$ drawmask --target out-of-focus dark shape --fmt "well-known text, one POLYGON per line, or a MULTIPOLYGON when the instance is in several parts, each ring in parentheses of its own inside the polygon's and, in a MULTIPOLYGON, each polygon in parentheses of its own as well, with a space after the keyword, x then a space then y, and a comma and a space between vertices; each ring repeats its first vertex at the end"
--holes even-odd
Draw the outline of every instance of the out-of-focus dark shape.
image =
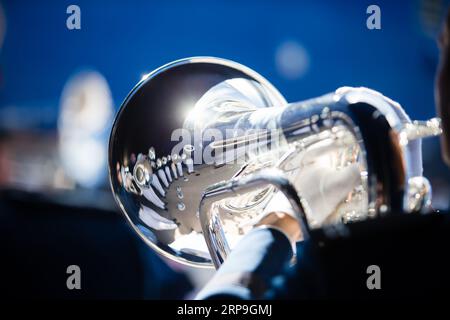
MULTIPOLYGON (((0 266, 0 272, 3 276, 0 294, 1 298, 45 298, 70 299, 74 298, 91 299, 181 299, 192 289, 190 283, 185 276, 170 269, 133 234, 117 213, 108 209, 51 202, 46 195, 19 191, 5 191, 0 194, 0 250, 2 254, 2 262, 0 266), (81 290, 68 290, 66 286, 67 275, 66 270, 69 265, 78 265, 81 270, 81 290)), ((59 198, 72 198, 73 191, 60 191, 59 198)))
POLYGON ((442 15, 445 10, 445 6, 444 1, 440 0, 420 0, 420 22, 423 32, 430 37, 434 38, 438 34, 442 18, 442 15))

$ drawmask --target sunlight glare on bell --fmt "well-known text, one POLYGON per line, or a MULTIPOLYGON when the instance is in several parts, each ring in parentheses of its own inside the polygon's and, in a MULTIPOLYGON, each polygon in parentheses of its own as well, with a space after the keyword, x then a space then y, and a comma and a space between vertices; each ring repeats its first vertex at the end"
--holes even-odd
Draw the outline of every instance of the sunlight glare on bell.
POLYGON ((285 105, 286 101, 270 83, 252 70, 233 62, 222 59, 201 57, 181 60, 164 66, 146 75, 123 103, 114 123, 110 139, 109 152, 109 163, 111 184, 116 200, 131 224, 144 241, 162 255, 190 265, 211 267, 212 265, 198 216, 198 210, 203 190, 216 181, 231 179, 242 164, 232 158, 232 163, 220 166, 216 160, 218 156, 208 145, 213 142, 226 140, 227 129, 234 129, 233 118, 259 109, 285 105), (203 141, 205 135, 211 127, 215 128, 209 140, 203 141), (210 151, 210 158, 202 157, 210 151))

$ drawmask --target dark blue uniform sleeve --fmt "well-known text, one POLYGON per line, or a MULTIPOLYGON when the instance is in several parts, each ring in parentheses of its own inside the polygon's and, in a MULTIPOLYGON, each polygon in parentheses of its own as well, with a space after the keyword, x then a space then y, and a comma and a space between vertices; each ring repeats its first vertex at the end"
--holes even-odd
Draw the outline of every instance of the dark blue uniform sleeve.
POLYGON ((292 257, 293 253, 291 244, 285 234, 277 229, 268 227, 254 229, 245 236, 232 251, 229 256, 211 280, 197 296, 197 299, 257 299, 262 298, 271 285, 272 280, 278 275, 282 273, 292 257))

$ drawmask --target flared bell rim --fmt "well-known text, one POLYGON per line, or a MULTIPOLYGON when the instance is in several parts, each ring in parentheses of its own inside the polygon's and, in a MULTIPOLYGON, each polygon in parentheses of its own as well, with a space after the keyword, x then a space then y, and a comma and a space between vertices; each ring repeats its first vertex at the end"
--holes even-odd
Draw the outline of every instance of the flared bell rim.
POLYGON ((149 82, 160 74, 175 67, 188 64, 199 63, 216 64, 237 70, 245 74, 263 85, 269 95, 275 106, 280 107, 287 105, 287 101, 277 89, 264 77, 252 69, 234 61, 222 58, 207 56, 196 56, 176 60, 168 63, 152 71, 143 77, 133 88, 123 101, 115 117, 109 138, 108 145, 108 168, 109 182, 115 201, 131 227, 145 243, 159 254, 164 257, 182 264, 193 267, 208 268, 214 268, 212 260, 206 261, 193 261, 184 256, 172 254, 159 246, 147 237, 143 233, 135 224, 125 208, 114 186, 113 177, 114 172, 112 172, 113 166, 113 144, 116 133, 117 126, 122 114, 126 108, 128 103, 139 90, 149 82))

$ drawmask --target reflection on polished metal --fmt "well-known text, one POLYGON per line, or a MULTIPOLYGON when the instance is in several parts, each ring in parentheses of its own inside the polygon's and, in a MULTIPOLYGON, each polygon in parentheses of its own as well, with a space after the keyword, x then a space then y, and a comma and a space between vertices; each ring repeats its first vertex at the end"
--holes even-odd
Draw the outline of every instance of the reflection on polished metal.
POLYGON ((387 213, 422 212, 430 205, 431 188, 426 178, 422 177, 421 138, 441 133, 438 118, 425 122, 412 122, 399 104, 375 91, 365 88, 342 88, 319 98, 288 104, 279 92, 265 79, 250 69, 231 61, 215 58, 199 57, 175 61, 156 70, 143 79, 126 98, 114 123, 109 143, 109 165, 111 186, 117 202, 136 232, 156 251, 177 261, 195 266, 218 267, 241 238, 270 210, 285 211, 297 218, 306 238, 310 229, 337 224, 341 225, 387 213))
POLYGON ((230 247, 227 240, 222 231, 223 229, 219 214, 217 211, 218 207, 217 204, 220 200, 224 200, 233 196, 238 196, 242 193, 246 193, 254 191, 255 189, 267 187, 267 185, 271 185, 283 193, 292 209, 295 218, 299 221, 302 235, 302 240, 306 240, 309 236, 309 226, 305 212, 304 205, 308 205, 300 199, 296 190, 289 180, 282 171, 273 169, 264 169, 257 173, 239 178, 234 178, 228 181, 220 182, 207 188, 202 198, 200 205, 200 218, 205 235, 205 239, 211 254, 212 261, 217 269, 220 266, 229 253, 230 247))

